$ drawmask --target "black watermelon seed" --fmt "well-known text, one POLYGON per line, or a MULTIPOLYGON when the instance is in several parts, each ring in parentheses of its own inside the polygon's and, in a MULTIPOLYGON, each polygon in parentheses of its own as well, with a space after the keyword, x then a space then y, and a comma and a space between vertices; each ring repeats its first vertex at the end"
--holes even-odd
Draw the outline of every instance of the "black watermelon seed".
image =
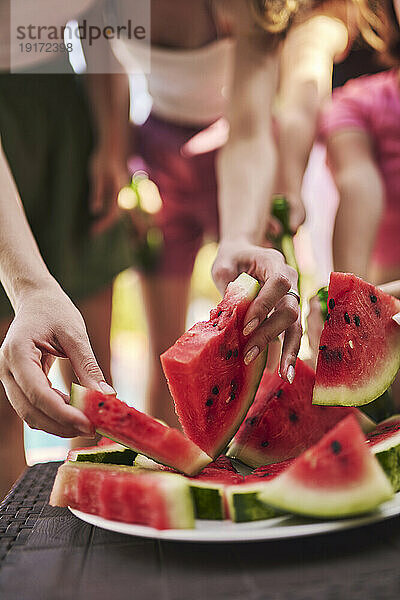
POLYGON ((233 391, 230 395, 230 401, 233 401, 234 400, 236 396, 234 392, 233 391))
POLYGON ((261 444, 262 447, 267 447, 269 444, 269 442, 267 441, 263 441, 261 444))
POLYGON ((213 400, 214 399, 210 398, 208 400, 207 398, 206 404, 205 402, 206 406, 210 406, 209 407, 213 405, 213 400))
POLYGON ((375 295, 371 294, 370 297, 370 299, 372 303, 376 303, 377 301, 377 297, 375 295))
POLYGON ((326 321, 328 322, 330 318, 330 313, 328 312, 326 317, 326 321))
POLYGON ((276 392, 275 396, 276 398, 280 398, 283 392, 283 391, 284 390, 280 389, 276 392))
POLYGON ((216 327, 218 324, 218 322, 215 322, 211 325, 214 327, 216 327))
POLYGON ((346 322, 346 323, 350 324, 351 320, 349 315, 346 311, 344 314, 344 318, 346 322))
POLYGON ((234 349, 233 354, 234 357, 237 358, 239 353, 238 349, 234 349))
POLYGON ((232 356, 233 353, 232 350, 229 350, 226 355, 226 360, 229 360, 232 356))
POLYGON ((257 417, 251 417, 253 418, 248 418, 246 421, 246 423, 250 425, 250 426, 254 426, 255 425, 257 421, 257 417))
POLYGON ((335 440, 331 443, 331 447, 334 454, 338 454, 341 452, 342 448, 341 444, 336 440, 335 440))
POLYGON ((360 324, 360 317, 358 315, 354 315, 354 321, 356 326, 358 327, 360 324))
POLYGON ((270 472, 265 472, 267 473, 263 473, 262 476, 263 477, 268 477, 274 474, 270 472))
POLYGON ((231 388, 233 392, 237 391, 238 386, 236 381, 234 380, 232 380, 231 383, 231 388))
POLYGON ((328 305, 331 310, 333 310, 333 309, 335 306, 335 302, 333 298, 332 297, 329 301, 328 305))
POLYGON ((342 353, 339 349, 337 352, 337 357, 340 362, 342 359, 342 353))
POLYGON ((294 423, 298 421, 298 419, 299 419, 297 414, 293 411, 291 413, 290 411, 289 418, 292 423, 294 423))
POLYGON ((217 313, 217 317, 220 317, 222 313, 222 310, 221 310, 217 313))
POLYGON ((214 386, 212 389, 212 393, 213 395, 217 395, 219 394, 219 390, 218 386, 214 386))
POLYGON ((320 351, 322 351, 326 350, 327 346, 325 345, 320 345, 319 348, 320 351))
POLYGON ((103 405, 104 407, 104 401, 102 401, 98 403, 98 406, 100 409, 103 405))

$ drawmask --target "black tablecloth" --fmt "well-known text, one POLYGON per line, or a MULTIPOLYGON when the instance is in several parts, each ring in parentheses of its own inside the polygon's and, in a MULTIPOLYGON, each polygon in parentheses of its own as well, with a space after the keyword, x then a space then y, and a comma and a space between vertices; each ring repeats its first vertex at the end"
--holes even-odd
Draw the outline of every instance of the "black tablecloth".
POLYGON ((49 507, 47 501, 58 463, 46 463, 29 468, 0 508, 0 600, 89 600, 93 599, 122 600, 198 600, 243 599, 250 600, 273 599, 282 600, 400 600, 400 519, 396 517, 375 525, 336 533, 303 538, 264 542, 218 544, 162 542, 108 532, 81 522, 66 509, 49 507))

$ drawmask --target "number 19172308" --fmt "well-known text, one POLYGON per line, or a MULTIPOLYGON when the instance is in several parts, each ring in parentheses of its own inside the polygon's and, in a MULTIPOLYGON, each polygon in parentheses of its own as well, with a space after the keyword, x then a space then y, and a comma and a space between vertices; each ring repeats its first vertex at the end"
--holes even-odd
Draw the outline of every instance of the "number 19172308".
POLYGON ((61 42, 62 43, 48 42, 26 42, 19 44, 20 51, 23 53, 45 53, 72 52, 73 48, 72 42, 66 44, 61 42))

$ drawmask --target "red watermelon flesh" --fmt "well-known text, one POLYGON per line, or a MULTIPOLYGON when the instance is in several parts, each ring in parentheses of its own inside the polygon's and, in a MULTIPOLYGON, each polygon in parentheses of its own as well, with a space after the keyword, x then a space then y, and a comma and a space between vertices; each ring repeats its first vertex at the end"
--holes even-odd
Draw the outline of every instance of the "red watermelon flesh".
POLYGON ((158 529, 181 528, 192 528, 194 524, 193 506, 189 488, 183 477, 166 473, 150 472, 134 467, 128 467, 79 462, 65 462, 58 470, 49 502, 54 506, 69 506, 88 513, 95 514, 109 519, 150 526, 158 529))
POLYGON ((400 445, 400 415, 393 415, 393 416, 380 423, 367 437, 368 442, 371 449, 374 453, 388 450, 389 449, 400 445))
POLYGON ((272 479, 280 474, 285 470, 292 464, 294 459, 290 459, 277 463, 273 463, 268 465, 264 465, 253 470, 253 471, 250 475, 246 475, 244 479, 246 483, 253 482, 257 482, 263 479, 269 480, 272 479))
POLYGON ((257 467, 271 463, 278 463, 297 456, 318 441, 328 431, 342 419, 356 410, 342 407, 325 407, 313 406, 312 397, 315 375, 314 371, 298 358, 296 365, 296 372, 294 382, 290 384, 282 380, 277 373, 264 372, 255 400, 248 413, 244 422, 229 447, 228 454, 253 467, 257 467))
POLYGON ((248 366, 243 363, 243 351, 248 339, 243 336, 244 318, 250 303, 258 293, 259 282, 243 272, 235 281, 228 285, 224 298, 218 306, 211 311, 209 321, 197 323, 188 331, 168 350, 161 357, 161 361, 175 405, 176 411, 185 433, 189 437, 210 456, 217 457, 223 450, 238 429, 253 399, 265 365, 265 351, 248 366))
POLYGON ((262 485, 259 492, 259 500, 278 509, 314 517, 333 518, 361 514, 375 509, 383 502, 390 499, 393 495, 392 487, 375 457, 370 451, 360 428, 354 416, 350 415, 341 421, 314 446, 297 458, 281 475, 262 485))
POLYGON ((387 389, 394 378, 400 366, 400 327, 392 318, 400 309, 400 301, 382 291, 352 274, 344 273, 331 273, 328 295, 328 317, 321 335, 313 402, 320 405, 332 405, 355 406, 367 404, 377 398, 387 389))
POLYGON ((189 475, 194 475, 212 460, 189 439, 176 429, 166 426, 149 416, 131 407, 119 400, 115 396, 107 395, 73 384, 71 391, 71 404, 83 411, 88 418, 95 427, 97 432, 109 437, 115 441, 120 443, 163 464, 170 466, 189 475))

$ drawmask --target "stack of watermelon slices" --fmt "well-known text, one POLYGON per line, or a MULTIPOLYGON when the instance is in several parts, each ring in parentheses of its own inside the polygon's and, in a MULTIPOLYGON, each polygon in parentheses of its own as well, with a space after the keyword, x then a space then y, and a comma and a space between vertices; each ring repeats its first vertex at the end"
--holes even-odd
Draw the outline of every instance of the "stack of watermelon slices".
POLYGON ((342 419, 350 414, 354 414, 366 430, 373 426, 368 418, 356 409, 341 407, 325 407, 313 406, 312 402, 315 372, 298 358, 296 365, 296 373, 293 385, 283 381, 278 374, 265 371, 254 401, 240 429, 230 444, 228 455, 236 458, 253 468, 272 463, 277 463, 296 457, 319 440, 342 419))
MULTIPOLYGON (((72 403, 85 412, 100 433, 159 463, 132 467, 96 465, 84 461, 100 460, 131 461, 121 448, 114 445, 102 451, 102 459, 93 459, 97 451, 79 453, 62 466, 51 497, 54 504, 69 505, 116 519, 148 524, 159 528, 191 526, 189 511, 183 510, 184 520, 180 522, 172 508, 166 469, 185 472, 189 477, 170 473, 172 488, 176 490, 178 505, 187 506, 188 489, 193 514, 209 518, 220 518, 228 513, 234 521, 264 519, 286 511, 317 517, 339 517, 371 511, 392 495, 392 487, 369 448, 380 435, 373 433, 368 446, 355 419, 356 409, 311 406, 314 373, 298 360, 294 385, 284 384, 276 374, 265 373, 256 401, 230 447, 229 453, 258 467, 251 475, 244 478, 234 472, 226 457, 210 465, 211 459, 217 457, 237 431, 251 403, 264 367, 264 355, 247 368, 242 361, 245 342, 242 331, 247 308, 259 289, 258 282, 243 274, 227 288, 223 301, 211 313, 209 321, 198 324, 183 336, 162 358, 175 406, 187 437, 128 407, 115 398, 75 386, 71 395, 72 403), (124 504, 134 488, 139 497, 146 488, 148 476, 152 476, 154 488, 158 490, 157 509, 149 500, 130 512, 124 504), (142 514, 155 511, 157 518, 142 514), (87 507, 87 494, 94 502, 87 507), (114 498, 114 508, 110 509, 110 498, 114 498), (214 504, 209 500, 214 492, 214 504)), ((397 333, 387 322, 400 307, 366 283, 361 295, 364 305, 367 299, 376 306, 375 315, 382 320, 380 324, 390 335, 386 349, 393 344, 398 352, 397 333)), ((329 302, 334 291, 337 302, 329 304, 332 314, 334 307, 344 308, 334 274, 332 274, 329 302)), ((344 343, 337 334, 339 318, 336 314, 328 319, 337 349, 344 343)), ((371 328, 362 334, 364 345, 372 339, 371 328)), ((389 379, 387 373, 380 380, 380 389, 389 379)), ((376 443, 378 455, 388 450, 376 443)), ((359 314, 353 321, 356 328, 361 326, 359 314)), ((321 382, 321 368, 317 375, 317 387, 321 382)), ((355 334, 351 330, 351 339, 355 347, 355 334)), ((355 299, 350 292, 345 298, 355 299)), ((320 350, 326 354, 325 343, 320 350)), ((391 372, 396 369, 392 359, 391 372)), ((381 363, 376 358, 374 367, 381 363)))

